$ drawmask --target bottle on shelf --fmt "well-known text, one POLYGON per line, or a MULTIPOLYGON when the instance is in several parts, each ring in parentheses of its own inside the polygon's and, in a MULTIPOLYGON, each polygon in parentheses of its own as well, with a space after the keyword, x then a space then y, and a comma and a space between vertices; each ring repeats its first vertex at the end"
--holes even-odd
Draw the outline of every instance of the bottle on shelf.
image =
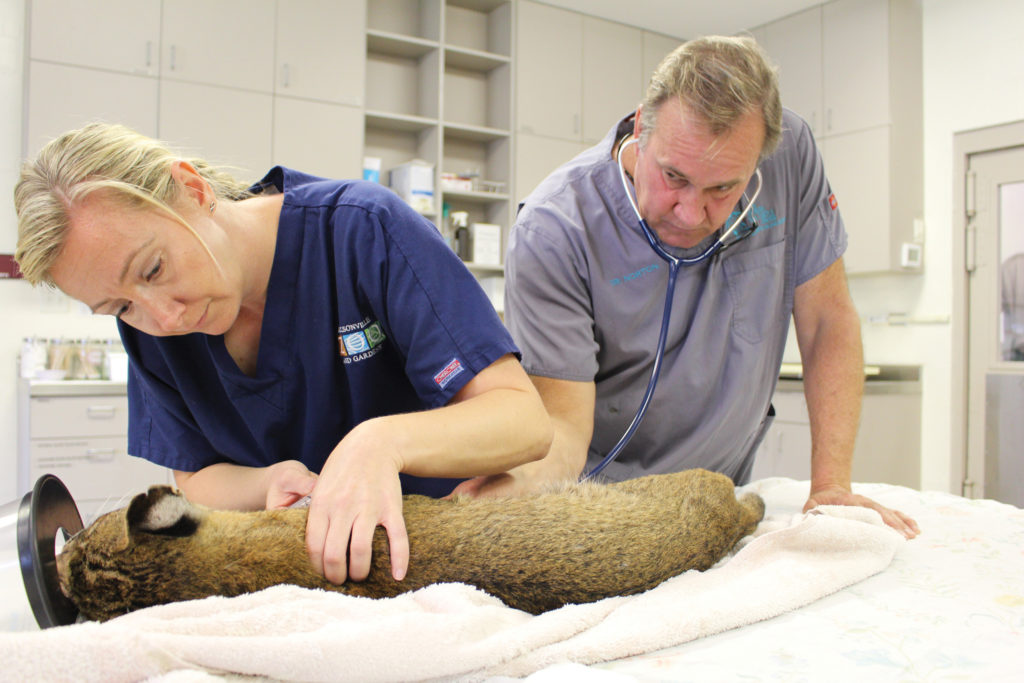
POLYGON ((469 261, 471 256, 470 239, 470 233, 468 225, 468 212, 463 211, 451 212, 451 218, 454 231, 454 238, 455 250, 460 259, 464 261, 469 261))

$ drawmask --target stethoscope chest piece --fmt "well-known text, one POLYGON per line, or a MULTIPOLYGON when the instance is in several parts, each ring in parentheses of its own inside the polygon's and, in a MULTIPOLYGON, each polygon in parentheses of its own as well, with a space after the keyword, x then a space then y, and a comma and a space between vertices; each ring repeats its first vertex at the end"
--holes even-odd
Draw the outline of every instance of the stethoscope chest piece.
POLYGON ((74 624, 79 614, 77 606, 60 591, 56 562, 57 533, 64 533, 64 540, 84 529, 78 508, 65 485, 54 475, 47 474, 38 479, 32 491, 25 494, 19 506, 17 528, 18 551, 23 580, 30 605, 37 622, 41 628, 74 624))

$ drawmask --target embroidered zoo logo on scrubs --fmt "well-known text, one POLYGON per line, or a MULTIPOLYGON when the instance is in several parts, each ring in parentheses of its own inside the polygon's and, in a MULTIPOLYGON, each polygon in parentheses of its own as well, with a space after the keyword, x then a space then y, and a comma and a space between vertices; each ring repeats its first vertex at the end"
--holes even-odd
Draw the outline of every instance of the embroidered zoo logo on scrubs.
POLYGON ((463 372, 465 368, 457 358, 453 358, 442 370, 433 377, 434 381, 442 390, 457 376, 463 372))
MULTIPOLYGON (((750 213, 744 222, 744 226, 740 227, 739 232, 752 227, 755 229, 749 234, 755 234, 759 231, 772 228, 785 223, 785 218, 777 216, 774 210, 768 207, 761 205, 755 204, 751 209, 750 213)), ((733 211, 727 220, 726 225, 737 219, 740 213, 740 211, 733 211)))
POLYGON ((373 321, 368 317, 356 323, 339 326, 338 330, 339 352, 345 364, 361 361, 373 356, 380 351, 382 343, 387 339, 379 322, 373 321))

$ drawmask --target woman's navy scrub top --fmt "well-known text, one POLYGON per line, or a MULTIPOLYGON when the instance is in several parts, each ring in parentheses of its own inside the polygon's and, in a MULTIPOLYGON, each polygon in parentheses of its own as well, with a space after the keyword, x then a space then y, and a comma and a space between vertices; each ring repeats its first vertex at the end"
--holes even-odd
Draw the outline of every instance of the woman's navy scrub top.
MULTIPOLYGON (((504 355, 519 352, 481 288, 433 226, 386 188, 369 182, 324 180, 276 166, 253 191, 285 193, 269 282, 255 376, 244 375, 227 351, 223 337, 198 334, 155 338, 119 322, 120 334, 131 359, 129 378, 129 453, 173 469, 192 472, 222 461, 256 468, 295 458, 317 473, 335 447, 352 427, 373 417, 444 406, 476 374, 504 355)), ((458 480, 417 478, 402 474, 403 492, 439 496, 449 493, 458 480)))

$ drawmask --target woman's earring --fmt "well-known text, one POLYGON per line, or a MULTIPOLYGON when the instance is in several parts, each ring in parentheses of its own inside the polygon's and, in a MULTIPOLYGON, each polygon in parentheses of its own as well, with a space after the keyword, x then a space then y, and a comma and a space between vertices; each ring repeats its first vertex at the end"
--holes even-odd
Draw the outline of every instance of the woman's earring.
POLYGON ((216 206, 216 201, 212 201, 209 208, 210 213, 213 214, 215 210, 216 206))

